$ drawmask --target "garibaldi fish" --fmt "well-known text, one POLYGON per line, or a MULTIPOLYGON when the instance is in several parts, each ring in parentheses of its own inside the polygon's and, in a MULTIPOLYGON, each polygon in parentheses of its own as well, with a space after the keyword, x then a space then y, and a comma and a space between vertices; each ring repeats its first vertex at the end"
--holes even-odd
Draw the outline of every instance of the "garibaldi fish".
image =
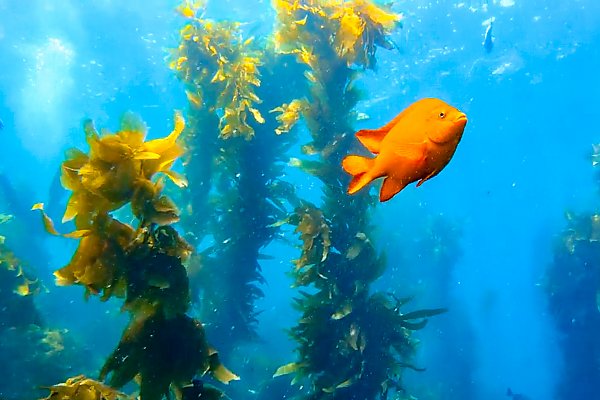
POLYGON ((405 109, 386 125, 378 129, 367 129, 358 131, 355 136, 369 151, 375 154, 375 159, 356 155, 349 155, 342 160, 342 168, 353 177, 346 192, 352 195, 377 178, 385 177, 380 193, 380 202, 389 200, 409 184, 418 181, 417 187, 442 171, 452 158, 460 141, 467 122, 467 115, 439 99, 433 98, 426 98, 417 101, 405 109))

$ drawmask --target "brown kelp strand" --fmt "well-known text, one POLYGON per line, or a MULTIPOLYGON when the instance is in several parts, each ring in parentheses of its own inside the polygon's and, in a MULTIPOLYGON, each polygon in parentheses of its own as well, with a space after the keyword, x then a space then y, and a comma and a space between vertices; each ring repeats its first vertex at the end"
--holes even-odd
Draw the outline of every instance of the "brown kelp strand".
POLYGON ((186 161, 185 169, 188 176, 199 176, 202 187, 195 186, 195 180, 191 179, 190 193, 198 189, 203 193, 202 197, 190 196, 187 209, 194 212, 182 214, 187 228, 198 243, 208 238, 209 244, 200 249, 200 254, 192 261, 196 277, 192 282, 200 296, 202 314, 212 335, 220 340, 220 349, 232 349, 238 341, 255 338, 257 312, 253 303, 264 294, 259 286, 265 282, 261 272, 260 259, 265 257, 260 250, 276 238, 277 227, 274 222, 281 220, 287 212, 286 206, 293 195, 290 185, 281 180, 285 163, 284 156, 294 137, 280 137, 275 134, 278 123, 276 115, 268 113, 289 98, 295 85, 277 86, 276 80, 285 73, 286 59, 250 37, 244 37, 239 23, 228 21, 214 21, 198 16, 203 11, 186 2, 181 8, 188 19, 180 34, 180 45, 173 52, 170 66, 185 85, 193 124, 185 132, 185 141, 198 150, 186 161))
MULTIPOLYGON (((220 363, 216 352, 207 344, 202 323, 186 315, 190 301, 189 284, 184 263, 191 255, 192 248, 171 225, 179 220, 179 209, 163 191, 166 178, 179 187, 185 187, 188 181, 171 168, 185 152, 178 139, 186 125, 181 114, 175 113, 173 131, 165 137, 146 141, 146 128, 142 121, 129 113, 124 117, 118 133, 98 132, 90 121, 83 123, 89 152, 71 149, 62 165, 62 184, 72 192, 62 221, 74 220, 76 230, 62 235, 38 203, 33 209, 40 210, 45 228, 49 233, 79 240, 79 245, 69 264, 55 272, 58 285, 83 285, 88 295, 99 295, 103 301, 113 297, 125 298, 123 309, 130 312, 131 320, 117 347, 105 362, 100 374, 100 380, 107 380, 111 387, 118 389, 135 378, 140 385, 140 397, 144 400, 160 399, 174 391, 175 395, 198 374, 210 373, 217 379, 225 383, 238 378, 220 363), (119 221, 112 216, 112 212, 129 204, 131 213, 137 220, 137 227, 119 221)), ((106 397, 101 393, 105 386, 77 376, 62 385, 51 387, 51 398, 71 393, 96 393, 96 398, 119 398, 120 394, 108 390, 106 397)))
POLYGON ((298 1, 276 0, 274 4, 278 20, 274 40, 279 51, 295 55, 299 63, 308 67, 304 74, 310 86, 307 95, 280 108, 281 132, 288 131, 301 113, 313 140, 301 148, 310 159, 293 159, 292 164, 322 180, 324 199, 321 209, 305 201, 287 221, 294 225, 302 241, 301 257, 295 261, 294 275, 296 286, 316 288, 316 293, 302 292, 295 305, 302 314, 298 325, 290 331, 297 343, 298 361, 281 367, 275 375, 295 373, 294 382, 308 380, 311 389, 306 398, 315 399, 337 398, 354 399, 386 398, 389 394, 401 390, 401 373, 404 367, 412 367, 408 361, 414 349, 410 332, 424 327, 428 318, 445 310, 424 310, 403 314, 399 309, 404 303, 380 294, 370 294, 369 289, 372 282, 382 274, 386 264, 373 245, 369 211, 374 201, 367 193, 348 198, 345 191, 346 179, 339 173, 342 157, 356 148, 352 133, 355 106, 361 97, 356 83, 363 69, 375 69, 377 47, 392 48, 388 35, 400 23, 401 16, 367 1, 298 1))
POLYGON ((550 314, 561 336, 560 347, 562 362, 569 366, 562 375, 556 389, 558 398, 567 398, 571 396, 583 398, 600 391, 600 376, 596 367, 600 354, 598 343, 600 328, 600 218, 599 213, 589 214, 577 214, 566 212, 567 227, 555 241, 553 258, 547 269, 543 282, 547 297, 550 314))

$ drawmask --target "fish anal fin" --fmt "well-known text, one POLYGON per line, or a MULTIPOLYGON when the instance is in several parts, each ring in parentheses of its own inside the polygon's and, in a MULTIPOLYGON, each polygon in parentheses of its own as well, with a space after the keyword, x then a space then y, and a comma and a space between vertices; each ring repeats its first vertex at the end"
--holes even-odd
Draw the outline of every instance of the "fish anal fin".
POLYGON ((436 171, 438 170, 434 171, 425 177, 420 180, 417 184, 416 187, 418 187, 428 180, 436 176, 440 171, 436 171))
POLYGON ((368 129, 360 130, 355 134, 358 140, 371 152, 375 154, 379 154, 381 147, 381 142, 390 130, 388 127, 384 127, 377 129, 368 129))
POLYGON ((406 186, 408 182, 406 182, 396 179, 390 177, 386 177, 383 182, 380 193, 380 202, 384 202, 389 200, 398 193, 406 186))

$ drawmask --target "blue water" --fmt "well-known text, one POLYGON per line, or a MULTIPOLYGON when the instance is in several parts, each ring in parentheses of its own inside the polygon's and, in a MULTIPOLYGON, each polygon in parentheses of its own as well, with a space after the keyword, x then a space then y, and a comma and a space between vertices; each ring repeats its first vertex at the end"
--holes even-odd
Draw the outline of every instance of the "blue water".
MULTIPOLYGON (((366 73, 362 81, 369 94, 357 107, 370 118, 357 124, 357 129, 383 125, 414 100, 423 97, 439 97, 465 111, 470 120, 453 161, 439 176, 418 188, 410 187, 389 202, 378 206, 374 217, 380 248, 413 261, 409 270, 396 274, 392 268, 377 288, 415 295, 415 306, 431 308, 449 306, 450 313, 433 319, 422 333, 417 359, 428 371, 406 374, 407 390, 419 398, 462 399, 504 399, 507 387, 538 400, 552 399, 563 368, 557 333, 547 307, 541 278, 552 257, 552 240, 564 227, 564 210, 590 211, 598 207, 598 195, 590 158, 591 144, 600 140, 600 2, 593 0, 439 1, 398 1, 393 8, 405 14, 404 27, 392 36, 400 50, 378 52, 379 71, 366 73), (460 228, 459 254, 450 271, 440 271, 433 262, 419 262, 419 247, 414 244, 427 234, 424 224, 439 216, 460 228), (482 46, 485 20, 494 17, 494 47, 488 54, 482 46), (468 379, 457 386, 456 364, 465 369, 468 379), (460 321, 461 328, 447 342, 453 321, 460 321)), ((1 171, 22 192, 27 205, 48 199, 52 181, 66 148, 85 145, 79 123, 88 116, 100 126, 117 128, 118 116, 129 109, 140 114, 150 127, 150 135, 171 131, 173 110, 186 108, 185 93, 165 62, 168 48, 176 47, 182 18, 173 11, 178 2, 154 0, 124 2, 113 0, 52 2, 0 0, 0 115, 1 171)), ((54 325, 75 331, 103 357, 114 347, 127 320, 114 303, 83 302, 80 287, 60 288, 52 286, 51 272, 68 261, 74 244, 53 238, 46 240, 50 258, 36 268, 36 273, 51 285, 39 306, 54 325)), ((275 348, 282 363, 293 360, 293 345, 283 330, 295 323, 285 261, 265 262, 266 296, 257 306, 264 309, 259 330, 266 346, 275 348)), ((207 17, 243 20, 254 35, 268 34, 274 26, 269 1, 215 1, 209 2, 207 17)), ((302 193, 318 200, 320 188, 297 181, 302 193)), ((296 255, 295 250, 283 247, 271 248, 284 261, 296 255)), ((18 256, 28 260, 27 248, 23 245, 18 256)))

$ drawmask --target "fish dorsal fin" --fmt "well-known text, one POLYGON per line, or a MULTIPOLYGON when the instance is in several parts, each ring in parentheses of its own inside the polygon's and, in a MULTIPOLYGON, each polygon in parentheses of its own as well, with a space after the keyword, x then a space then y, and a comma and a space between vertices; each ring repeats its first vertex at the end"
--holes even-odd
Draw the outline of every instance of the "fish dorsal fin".
POLYGON ((404 188, 410 182, 403 180, 395 179, 389 176, 384 179, 383 184, 381 188, 380 195, 380 202, 384 202, 390 199, 404 188))
POLYGON ((381 142, 385 136, 386 136, 390 129, 386 126, 378 129, 364 129, 359 131, 355 134, 359 141, 371 152, 375 154, 379 154, 381 146, 381 142))

